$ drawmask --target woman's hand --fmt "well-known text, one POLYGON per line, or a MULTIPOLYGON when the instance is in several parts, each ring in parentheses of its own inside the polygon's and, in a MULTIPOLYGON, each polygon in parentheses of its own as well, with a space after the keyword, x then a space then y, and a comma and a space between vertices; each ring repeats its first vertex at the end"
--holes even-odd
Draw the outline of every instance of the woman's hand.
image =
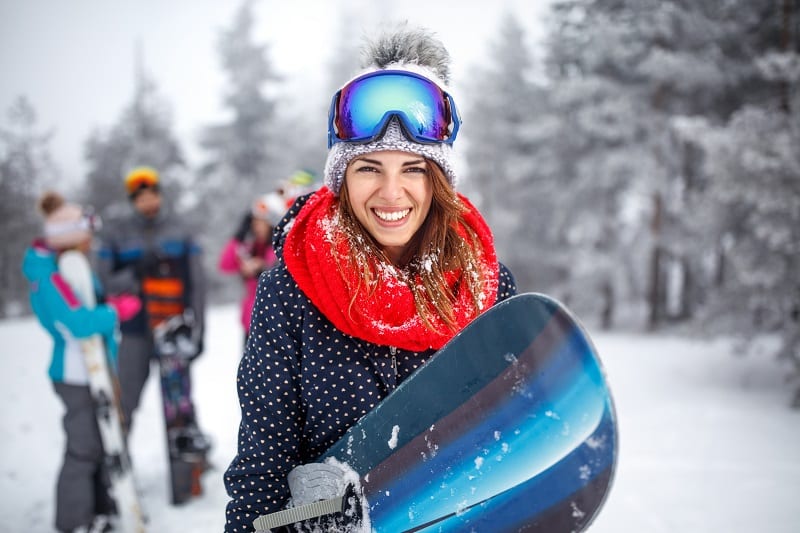
POLYGON ((251 278, 260 274, 267 267, 263 259, 258 257, 248 258, 242 259, 240 265, 240 272, 244 278, 251 278))

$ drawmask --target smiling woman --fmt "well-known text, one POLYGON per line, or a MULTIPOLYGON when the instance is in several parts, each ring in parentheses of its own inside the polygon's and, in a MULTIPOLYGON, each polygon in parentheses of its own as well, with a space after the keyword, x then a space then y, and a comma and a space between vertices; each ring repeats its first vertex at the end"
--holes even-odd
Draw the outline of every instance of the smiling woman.
MULTIPOLYGON (((346 484, 337 470, 313 461, 472 320, 499 301, 517 293, 512 275, 496 258, 492 234, 478 210, 454 189, 457 179, 450 157, 460 124, 455 102, 448 92, 449 55, 442 43, 426 30, 401 25, 368 44, 365 70, 333 95, 329 119, 329 151, 322 189, 299 199, 276 228, 278 265, 260 279, 248 344, 239 369, 238 380, 242 416, 237 453, 224 478, 230 498, 225 531, 251 531, 255 516, 276 511, 287 504, 300 505, 313 493, 313 499, 335 498, 346 484), (322 495, 318 487, 303 483, 310 475, 332 490, 322 495)), ((340 515, 321 529, 330 530, 348 520, 340 515)))

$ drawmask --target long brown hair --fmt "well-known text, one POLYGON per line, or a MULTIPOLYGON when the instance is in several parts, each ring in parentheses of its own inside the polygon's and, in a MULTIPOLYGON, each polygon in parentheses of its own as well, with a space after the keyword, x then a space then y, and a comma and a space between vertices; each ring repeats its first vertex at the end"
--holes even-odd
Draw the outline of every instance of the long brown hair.
MULTIPOLYGON (((465 207, 459 199, 440 167, 433 161, 426 158, 428 175, 431 180, 433 194, 430 210, 422 225, 413 236, 403 255, 396 264, 389 260, 377 241, 372 237, 356 218, 349 200, 346 178, 341 185, 338 217, 345 237, 349 240, 348 257, 336 257, 341 266, 358 273, 358 285, 368 287, 372 294, 378 289, 375 261, 360 261, 354 250, 361 249, 371 258, 394 265, 413 294, 416 309, 428 329, 434 329, 433 319, 437 317, 452 331, 456 330, 453 306, 459 291, 465 290, 469 292, 476 315, 480 308, 479 301, 484 282, 479 264, 481 252, 481 243, 474 230, 464 222, 465 207), (458 272, 460 276, 454 283, 448 283, 446 272, 458 272)), ((354 287, 351 307, 355 301, 358 287, 354 287)))

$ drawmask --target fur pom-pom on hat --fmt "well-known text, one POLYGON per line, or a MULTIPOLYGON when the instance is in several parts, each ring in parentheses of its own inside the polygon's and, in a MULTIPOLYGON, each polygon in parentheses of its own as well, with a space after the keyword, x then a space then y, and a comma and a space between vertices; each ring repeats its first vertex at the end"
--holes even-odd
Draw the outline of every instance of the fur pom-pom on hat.
POLYGON ((38 207, 44 218, 44 239, 48 246, 58 250, 68 249, 78 245, 91 237, 92 231, 91 222, 89 218, 85 216, 83 209, 78 205, 66 202, 60 194, 49 190, 39 199, 38 207))
MULTIPOLYGON (((448 92, 447 85, 450 79, 450 56, 443 43, 428 29, 411 27, 406 23, 384 30, 373 39, 367 41, 362 51, 364 69, 354 79, 365 74, 382 70, 406 70, 425 77, 435 83, 444 91, 448 92)), ((324 170, 324 183, 335 195, 339 193, 348 164, 358 156, 378 151, 395 150, 417 154, 432 160, 440 166, 454 188, 458 180, 452 162, 452 145, 445 143, 423 144, 407 138, 396 118, 390 121, 383 136, 375 141, 364 143, 336 142, 329 151, 324 170)))
POLYGON ((410 27, 406 22, 391 28, 386 29, 373 40, 368 40, 362 50, 362 67, 366 70, 360 74, 375 70, 403 69, 403 67, 426 76, 442 88, 446 90, 450 80, 450 56, 443 44, 433 33, 426 29, 410 27))

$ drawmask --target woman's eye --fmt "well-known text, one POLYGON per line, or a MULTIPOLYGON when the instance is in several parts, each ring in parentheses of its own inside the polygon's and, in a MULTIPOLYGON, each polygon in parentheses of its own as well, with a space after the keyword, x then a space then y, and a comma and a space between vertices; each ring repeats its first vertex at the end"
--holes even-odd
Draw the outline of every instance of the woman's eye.
POLYGON ((411 167, 407 169, 408 172, 413 173, 418 173, 425 174, 427 173, 427 169, 423 167, 411 167))

